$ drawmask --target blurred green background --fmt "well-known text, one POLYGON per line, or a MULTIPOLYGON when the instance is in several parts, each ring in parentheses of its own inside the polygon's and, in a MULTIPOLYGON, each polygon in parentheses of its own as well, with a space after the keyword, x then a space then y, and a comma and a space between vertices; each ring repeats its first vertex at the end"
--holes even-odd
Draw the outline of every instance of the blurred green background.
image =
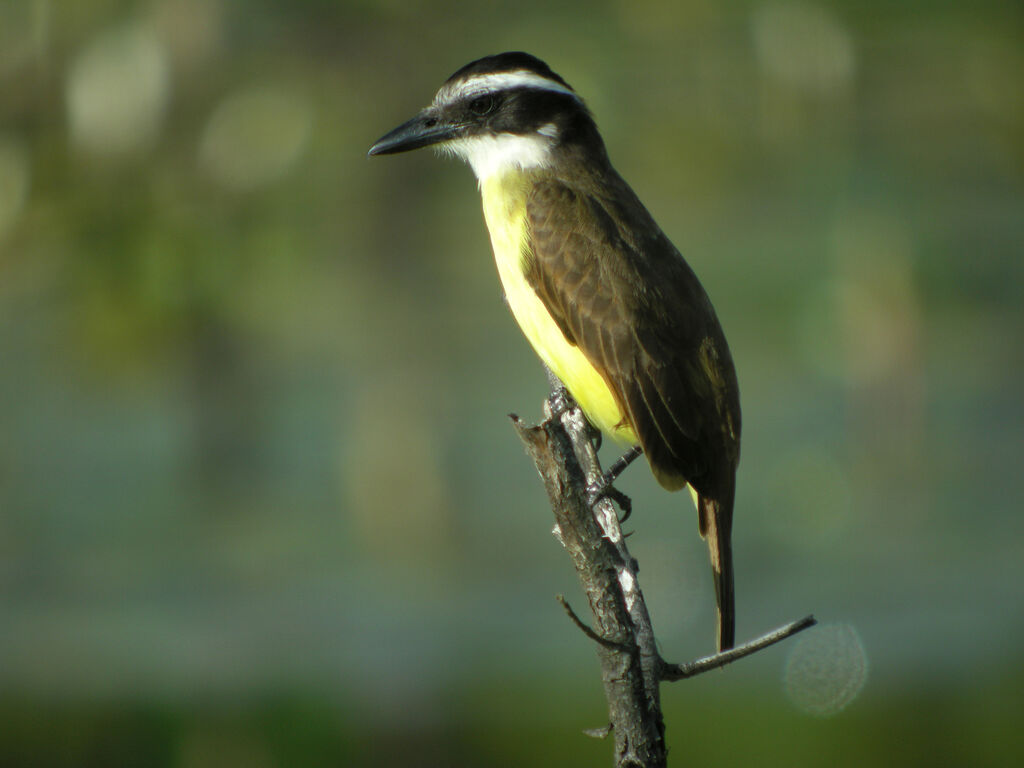
MULTIPOLYGON (((449 73, 480 55, 523 48, 545 59, 589 100, 615 162, 704 281, 729 337, 741 380, 746 430, 735 529, 740 639, 813 611, 826 627, 722 671, 663 690, 673 765, 1009 765, 1022 758, 1024 705, 1024 400, 1024 11, 1018 2, 532 2, 133 0, 0 1, 0 764, 15 766, 589 766, 610 764, 610 746, 579 734, 604 722, 595 651, 553 600, 559 591, 584 608, 568 559, 550 535, 551 512, 505 414, 538 417, 546 379, 503 305, 471 172, 426 152, 367 161, 369 144, 425 104, 449 73)), ((688 498, 663 494, 640 464, 620 484, 635 500, 632 543, 665 657, 683 662, 712 650, 713 608, 706 554, 688 498)))

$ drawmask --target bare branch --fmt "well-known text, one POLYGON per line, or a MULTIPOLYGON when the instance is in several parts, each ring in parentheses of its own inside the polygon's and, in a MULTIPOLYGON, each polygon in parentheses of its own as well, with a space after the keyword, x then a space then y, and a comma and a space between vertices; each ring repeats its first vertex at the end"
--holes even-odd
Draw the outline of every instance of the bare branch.
POLYGON ((676 681, 692 677, 710 670, 722 667, 739 659, 770 646, 815 625, 818 621, 810 615, 800 620, 787 624, 746 643, 723 652, 701 658, 684 665, 663 663, 661 679, 667 681, 676 681))
POLYGON ((559 594, 555 598, 562 606, 569 617, 586 636, 595 642, 606 647, 617 650, 624 650, 629 651, 628 647, 602 637, 581 620, 566 600, 563 595, 559 594))
POLYGON ((592 627, 583 622, 560 594, 557 598, 570 618, 585 635, 596 643, 609 710, 609 725, 586 733, 600 737, 614 735, 615 768, 665 768, 668 759, 660 701, 660 683, 691 677, 729 663, 778 642, 816 623, 810 615, 736 648, 683 665, 665 663, 660 655, 638 578, 638 565, 627 549, 613 502, 604 494, 595 500, 593 492, 604 480, 594 443, 594 432, 573 399, 561 389, 545 402, 546 420, 537 426, 526 425, 512 414, 513 424, 542 479, 555 517, 555 536, 571 557, 595 619, 592 627))
POLYGON ((641 633, 633 617, 647 614, 635 575, 635 563, 626 551, 613 504, 604 498, 591 507, 587 495, 588 478, 600 475, 592 444, 587 433, 588 425, 573 402, 571 410, 531 427, 516 419, 512 422, 543 480, 555 518, 560 541, 570 555, 594 616, 594 628, 583 630, 596 641, 608 708, 617 768, 665 768, 667 759, 663 723, 658 695, 660 660, 653 645, 653 634, 649 626, 641 633), (640 645, 642 637, 649 637, 654 656, 640 645), (588 461, 586 471, 577 457, 581 452, 588 461))
POLYGON ((613 730, 611 724, 607 724, 607 725, 597 728, 583 730, 583 734, 591 738, 602 740, 608 737, 613 730))

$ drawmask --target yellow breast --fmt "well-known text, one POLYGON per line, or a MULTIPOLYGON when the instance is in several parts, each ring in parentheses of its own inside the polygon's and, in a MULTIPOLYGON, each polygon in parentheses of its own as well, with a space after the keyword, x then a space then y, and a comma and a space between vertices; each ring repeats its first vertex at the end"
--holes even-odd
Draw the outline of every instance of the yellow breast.
POLYGON ((526 213, 526 198, 530 182, 529 173, 511 171, 502 175, 485 178, 481 184, 485 220, 489 231, 498 271, 510 309, 526 337, 541 359, 563 383, 594 425, 618 442, 633 444, 637 443, 636 435, 630 427, 623 424, 623 415, 603 377, 576 346, 569 343, 525 278, 525 268, 529 247, 526 213))

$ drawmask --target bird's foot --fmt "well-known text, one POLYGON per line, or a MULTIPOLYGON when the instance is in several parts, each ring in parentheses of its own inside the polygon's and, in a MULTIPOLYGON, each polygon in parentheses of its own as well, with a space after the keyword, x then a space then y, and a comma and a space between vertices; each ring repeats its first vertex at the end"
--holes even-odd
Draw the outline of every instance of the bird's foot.
POLYGON ((630 517, 632 509, 631 500, 623 493, 615 488, 613 484, 625 469, 642 454, 642 448, 634 446, 612 464, 599 480, 587 486, 588 501, 592 507, 600 498, 609 498, 622 509, 623 513, 620 524, 624 522, 630 517))
POLYGON ((604 474, 604 482, 610 486, 622 473, 631 464, 643 453, 642 446, 636 445, 627 450, 621 457, 614 462, 604 474))
POLYGON ((627 495, 615 488, 607 479, 607 475, 603 475, 598 481, 587 486, 586 490, 588 503, 592 508, 601 498, 607 498, 619 506, 623 513, 619 521, 620 525, 630 517, 632 510, 631 500, 627 495))

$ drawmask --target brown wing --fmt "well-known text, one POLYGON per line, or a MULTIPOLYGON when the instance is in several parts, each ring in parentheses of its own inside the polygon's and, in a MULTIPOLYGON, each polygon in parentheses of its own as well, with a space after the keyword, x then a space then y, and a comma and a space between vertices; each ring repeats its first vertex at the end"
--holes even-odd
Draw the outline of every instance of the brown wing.
POLYGON ((731 536, 736 467, 739 459, 740 417, 738 387, 731 357, 713 307, 694 273, 622 179, 611 170, 588 191, 559 179, 540 180, 526 201, 532 254, 526 277, 567 339, 578 347, 604 377, 640 441, 656 479, 665 487, 674 491, 689 483, 697 492, 699 529, 709 545, 718 612, 718 649, 733 647, 735 616, 731 536))
POLYGON ((532 257, 527 278, 568 340, 577 346, 603 375, 639 439, 657 480, 669 489, 678 489, 689 481, 699 493, 711 492, 726 479, 731 483, 738 457, 739 419, 738 390, 731 358, 713 308, 695 275, 622 180, 616 174, 600 186, 616 194, 601 197, 554 178, 537 182, 527 201, 532 257))

